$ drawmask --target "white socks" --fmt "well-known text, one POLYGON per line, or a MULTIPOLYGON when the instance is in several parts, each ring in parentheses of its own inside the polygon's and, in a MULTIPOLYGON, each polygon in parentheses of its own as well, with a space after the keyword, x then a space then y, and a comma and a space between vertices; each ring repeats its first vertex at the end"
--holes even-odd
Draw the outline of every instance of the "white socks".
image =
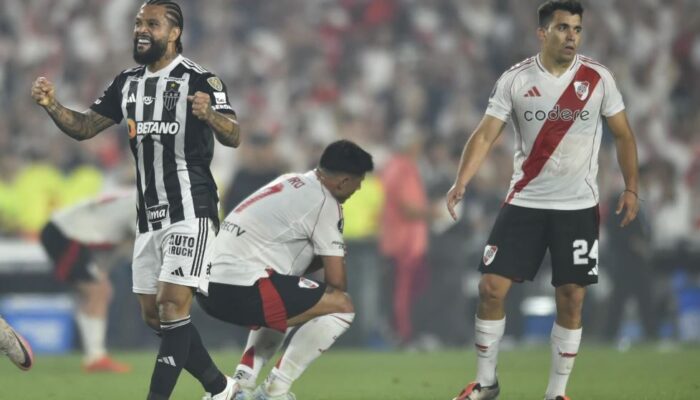
POLYGON ((106 340, 107 322, 105 318, 95 317, 90 316, 78 310, 75 316, 76 321, 81 337, 84 353, 84 362, 88 364, 97 360, 106 355, 106 340))
POLYGON ((499 345, 500 341, 504 334, 506 321, 505 317, 500 320, 482 320, 475 316, 475 344, 477 352, 477 372, 476 381, 483 386, 492 386, 496 381, 496 370, 499 345))
POLYGON ((291 339, 288 346, 283 355, 264 383, 265 392, 272 396, 282 395, 288 392, 294 380, 298 379, 308 366, 334 343, 350 326, 354 318, 355 313, 335 313, 315 318, 307 322, 300 327, 291 339))
POLYGON ((285 334, 273 329, 262 327, 256 330, 251 330, 248 339, 244 352, 234 374, 234 378, 238 381, 241 387, 247 389, 254 389, 256 385, 256 381, 262 367, 273 357, 284 341, 285 334))
POLYGON ((573 366, 575 358, 578 352, 582 333, 582 328, 574 330, 567 329, 560 326, 554 322, 551 334, 551 366, 548 385, 546 391, 546 399, 553 398, 559 395, 565 395, 566 386, 573 366))

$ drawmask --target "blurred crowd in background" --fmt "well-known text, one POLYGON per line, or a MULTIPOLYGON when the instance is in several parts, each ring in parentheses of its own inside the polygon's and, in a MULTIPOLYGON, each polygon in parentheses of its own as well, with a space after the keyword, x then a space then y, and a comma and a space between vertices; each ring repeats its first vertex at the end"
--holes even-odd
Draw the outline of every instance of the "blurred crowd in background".
MULTIPOLYGON (((536 0, 228 0, 181 1, 184 14, 184 54, 217 74, 224 81, 242 127, 243 145, 236 151, 217 145, 213 167, 222 197, 222 212, 227 212, 247 194, 283 171, 312 169, 324 144, 339 138, 349 138, 372 152, 379 170, 345 206, 350 288, 358 305, 358 340, 369 343, 376 339, 408 346, 421 341, 460 344, 468 339, 477 274, 476 267, 487 236, 506 193, 512 172, 513 135, 508 127, 466 193, 459 221, 451 223, 442 198, 453 182, 462 147, 483 114, 492 87, 504 69, 538 52, 536 0), (415 202, 405 205, 395 198, 407 185, 415 202), (415 253, 410 260, 401 260, 400 239, 415 253), (414 236, 402 239, 392 236, 406 228, 414 236)), ((601 337, 616 339, 622 317, 635 313, 625 297, 650 298, 651 305, 635 307, 648 337, 674 336, 673 310, 678 308, 677 290, 696 284, 700 264, 700 40, 700 2, 689 0, 584 0, 582 53, 611 68, 625 99, 629 120, 637 138, 640 158, 642 211, 639 223, 624 232, 616 228, 613 206, 623 187, 610 134, 604 136, 600 154, 601 231, 601 283, 592 295, 589 320, 601 337), (605 317, 596 311, 607 307, 605 317)), ((0 238, 33 240, 53 210, 130 181, 134 169, 125 126, 116 126, 81 144, 59 132, 42 109, 34 104, 29 94, 32 81, 42 75, 56 83, 58 101, 69 107, 86 110, 118 72, 132 66, 132 24, 140 2, 117 0, 4 0, 0 2, 0 238)), ((551 294, 546 276, 537 284, 518 287, 524 301, 538 294, 551 294)), ((527 332, 529 320, 509 324, 517 336, 527 332)), ((529 302, 512 302, 517 315, 529 302)))

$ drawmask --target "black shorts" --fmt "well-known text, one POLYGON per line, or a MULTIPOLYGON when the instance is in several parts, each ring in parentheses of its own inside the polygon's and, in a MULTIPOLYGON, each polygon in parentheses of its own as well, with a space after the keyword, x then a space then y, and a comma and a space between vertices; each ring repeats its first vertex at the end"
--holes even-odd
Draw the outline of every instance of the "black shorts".
POLYGON ((84 245, 65 236, 54 223, 50 222, 42 230, 40 239, 45 250, 53 262, 54 268, 54 275, 58 281, 72 283, 93 281, 96 279, 90 269, 93 259, 92 253, 90 249, 84 245))
POLYGON ((269 277, 259 279, 253 286, 241 286, 210 282, 209 287, 209 296, 198 294, 197 299, 201 307, 210 315, 220 320, 238 325, 253 327, 264 326, 284 332, 287 328, 287 320, 308 310, 318 303, 325 291, 327 284, 302 277, 284 275, 273 273, 269 277))
POLYGON ((488 240, 479 268, 482 273, 493 273, 518 281, 534 279, 545 255, 547 249, 550 253, 552 268, 552 285, 556 287, 571 283, 586 285, 598 282, 598 248, 599 214, 598 206, 580 210, 559 210, 526 208, 507 204, 500 211, 488 240))

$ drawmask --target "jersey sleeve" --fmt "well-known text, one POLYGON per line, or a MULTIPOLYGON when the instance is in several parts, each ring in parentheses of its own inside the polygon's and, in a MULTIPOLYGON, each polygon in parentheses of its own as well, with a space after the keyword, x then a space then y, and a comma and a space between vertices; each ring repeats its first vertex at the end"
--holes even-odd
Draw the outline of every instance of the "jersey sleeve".
POLYGON ((343 257, 345 254, 345 243, 342 235, 343 223, 344 224, 342 210, 334 199, 326 198, 321 207, 317 220, 311 227, 311 241, 314 247, 314 254, 324 256, 338 256, 343 257))
POLYGON ((216 76, 210 73, 206 73, 195 83, 193 92, 200 91, 209 94, 211 101, 211 106, 214 110, 224 114, 230 114, 235 116, 236 114, 231 105, 228 97, 226 85, 216 76))
POLYGON ((90 107, 90 109, 101 115, 111 119, 117 124, 121 122, 123 115, 121 106, 122 98, 122 93, 121 89, 123 85, 125 75, 121 74, 112 81, 104 92, 90 107))
POLYGON ((513 78, 507 73, 504 73, 495 84, 490 96, 485 114, 492 116, 504 122, 509 120, 512 110, 512 98, 510 90, 513 78))
POLYGON ((600 73, 604 89, 604 95, 601 110, 601 114, 606 117, 609 117, 614 115, 625 109, 625 107, 622 96, 612 75, 607 69, 603 69, 600 73))

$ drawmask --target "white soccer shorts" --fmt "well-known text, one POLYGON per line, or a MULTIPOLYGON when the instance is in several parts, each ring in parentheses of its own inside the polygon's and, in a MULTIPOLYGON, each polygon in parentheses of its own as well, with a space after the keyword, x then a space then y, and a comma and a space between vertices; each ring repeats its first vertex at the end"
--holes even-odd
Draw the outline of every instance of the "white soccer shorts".
POLYGON ((176 222, 157 231, 151 231, 143 233, 137 233, 135 241, 132 266, 133 292, 137 294, 157 294, 158 281, 196 288, 199 283, 200 275, 204 276, 205 270, 204 259, 216 235, 212 222, 207 218, 198 218, 176 222))

